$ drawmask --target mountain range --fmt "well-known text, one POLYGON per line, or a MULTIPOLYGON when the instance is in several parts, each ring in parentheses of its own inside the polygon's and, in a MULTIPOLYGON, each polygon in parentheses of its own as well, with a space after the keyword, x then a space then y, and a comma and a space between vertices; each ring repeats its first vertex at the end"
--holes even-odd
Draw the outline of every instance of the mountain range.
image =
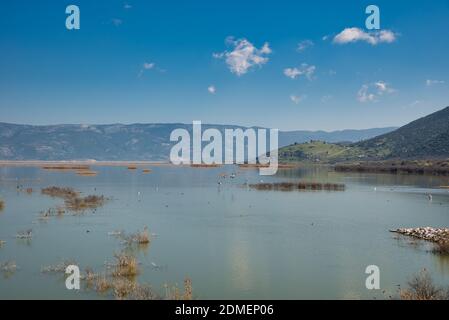
MULTIPOLYGON (((163 161, 168 160, 171 147, 175 142, 170 142, 170 134, 174 129, 181 128, 191 132, 193 125, 176 123, 168 124, 138 124, 82 125, 71 124, 42 126, 0 123, 0 160, 77 160, 120 161, 163 161)), ((283 147, 295 143, 301 143, 312 140, 319 140, 331 143, 340 142, 352 143, 364 140, 393 131, 394 127, 360 130, 345 130, 329 132, 323 131, 279 131, 279 146, 283 147)), ((230 125, 217 125, 203 124, 202 129, 215 128, 223 132, 225 128, 232 129, 238 128, 247 129, 245 127, 230 125)))

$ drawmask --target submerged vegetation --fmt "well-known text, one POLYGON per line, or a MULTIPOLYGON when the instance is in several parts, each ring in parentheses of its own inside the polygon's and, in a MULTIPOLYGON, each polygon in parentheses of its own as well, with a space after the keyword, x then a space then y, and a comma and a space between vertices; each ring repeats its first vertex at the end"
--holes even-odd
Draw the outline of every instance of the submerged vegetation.
POLYGON ((4 201, 0 199, 0 211, 3 211, 5 206, 5 202, 4 201))
POLYGON ((291 182, 281 182, 279 183, 266 183, 250 184, 249 187, 258 190, 264 191, 264 190, 287 191, 299 190, 300 191, 319 191, 323 190, 328 191, 345 191, 345 185, 343 184, 328 183, 308 182, 299 182, 295 183, 291 182))

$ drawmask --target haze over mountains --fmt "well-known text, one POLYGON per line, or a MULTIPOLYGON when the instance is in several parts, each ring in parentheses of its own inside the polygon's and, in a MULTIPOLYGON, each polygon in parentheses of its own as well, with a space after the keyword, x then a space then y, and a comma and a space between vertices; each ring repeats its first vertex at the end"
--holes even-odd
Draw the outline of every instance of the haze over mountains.
MULTIPOLYGON (((125 125, 121 124, 101 125, 56 125, 40 126, 0 123, 0 160, 82 160, 91 159, 100 161, 115 160, 144 161, 161 161, 168 160, 171 147, 174 143, 169 141, 170 133, 177 128, 184 128, 191 132, 192 124, 135 124, 125 125)), ((346 130, 329 132, 321 131, 279 131, 279 148, 295 143, 301 143, 311 140, 320 140, 330 142, 356 142, 367 139, 393 131, 394 127, 360 130, 346 130)), ((225 128, 240 128, 245 129, 245 127, 229 125, 211 125, 203 124, 203 130, 213 127, 223 132, 225 128)))

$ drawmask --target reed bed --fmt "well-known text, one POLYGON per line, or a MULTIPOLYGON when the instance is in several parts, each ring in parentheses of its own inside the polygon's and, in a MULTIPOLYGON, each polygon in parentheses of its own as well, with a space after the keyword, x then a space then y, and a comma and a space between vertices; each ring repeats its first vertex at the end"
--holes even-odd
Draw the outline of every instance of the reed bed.
POLYGON ((249 187, 257 190, 264 191, 292 191, 296 190, 303 191, 345 191, 345 185, 343 184, 328 183, 308 182, 280 182, 278 183, 264 183, 250 184, 249 187))
POLYGON ((218 164, 217 164, 191 164, 190 167, 195 168, 217 168, 222 166, 218 164))
POLYGON ((79 170, 78 172, 77 170, 77 175, 86 177, 90 177, 97 176, 98 172, 89 170, 79 170))
POLYGON ((76 192, 74 189, 70 188, 65 188, 53 186, 51 187, 43 188, 41 191, 42 194, 47 195, 53 197, 62 198, 64 199, 75 198, 79 196, 79 192, 76 192))
POLYGON ((143 230, 142 231, 138 231, 135 233, 128 236, 127 236, 122 233, 122 235, 125 241, 125 243, 130 244, 135 244, 144 245, 149 244, 151 240, 151 236, 147 227, 145 226, 143 230))
POLYGON ((114 270, 112 274, 115 277, 133 277, 139 274, 139 265, 137 260, 134 256, 123 253, 120 253, 115 255, 116 263, 114 266, 114 270))
POLYGON ((79 197, 71 198, 65 200, 65 205, 67 209, 74 211, 82 211, 88 209, 95 209, 99 207, 103 206, 106 200, 104 196, 89 195, 89 196, 83 198, 79 197))
POLYGON ((65 208, 69 210, 76 211, 81 211, 89 209, 95 209, 99 207, 103 206, 107 199, 103 196, 91 195, 85 197, 81 197, 80 193, 71 188, 65 188, 53 186, 41 190, 41 193, 50 196, 64 199, 65 208))

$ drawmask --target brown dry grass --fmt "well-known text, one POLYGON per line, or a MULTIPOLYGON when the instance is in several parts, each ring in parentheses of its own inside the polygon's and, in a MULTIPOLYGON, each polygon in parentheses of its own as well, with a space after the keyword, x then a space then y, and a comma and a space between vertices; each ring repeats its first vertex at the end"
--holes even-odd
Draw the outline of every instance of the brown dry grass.
POLYGON ((97 176, 98 173, 96 171, 86 170, 79 170, 78 172, 77 170, 77 175, 86 177, 90 177, 97 176))
POLYGON ((400 290, 400 300, 447 300, 449 297, 448 291, 446 291, 442 288, 435 285, 431 277, 426 269, 424 269, 412 278, 408 283, 408 288, 400 290))
POLYGON ((77 192, 72 188, 65 188, 53 186, 51 187, 43 188, 41 191, 42 194, 47 195, 53 197, 62 198, 64 199, 75 198, 79 196, 79 193, 77 192))
POLYGON ((222 166, 218 164, 217 164, 191 164, 190 167, 195 168, 217 168, 222 166))
POLYGON ((115 255, 116 263, 114 266, 113 276, 118 277, 133 277, 139 274, 139 265, 137 260, 134 256, 128 255, 124 253, 120 253, 115 255))
POLYGON ((169 300, 192 300, 193 298, 193 293, 192 282, 190 278, 186 277, 184 281, 184 292, 181 292, 181 291, 177 285, 171 286, 167 285, 166 283, 165 288, 166 299, 169 300))
POLYGON ((88 209, 95 209, 99 207, 103 206, 106 200, 104 196, 89 195, 89 196, 82 198, 81 197, 69 198, 65 200, 65 204, 67 209, 75 211, 80 211, 88 209))
POLYGON ((144 169, 141 171, 145 174, 148 174, 152 172, 152 170, 150 169, 144 169))
POLYGON ((91 168, 87 165, 68 165, 70 164, 65 165, 61 164, 56 164, 58 165, 45 165, 41 167, 42 169, 47 170, 88 170, 91 168))
POLYGON ((64 199, 65 207, 66 209, 74 211, 81 211, 89 209, 95 209, 99 207, 103 206, 107 199, 103 196, 91 195, 84 197, 80 197, 80 193, 71 188, 65 188, 53 186, 41 190, 41 193, 52 197, 56 197, 64 199))
POLYGON ((310 182, 301 182, 297 183, 289 182, 281 182, 279 183, 266 183, 250 184, 249 187, 258 190, 267 190, 284 191, 303 190, 319 191, 323 190, 328 191, 345 191, 345 185, 343 184, 326 183, 310 182))
POLYGON ((131 165, 126 168, 129 170, 136 170, 137 168, 137 166, 131 165))

